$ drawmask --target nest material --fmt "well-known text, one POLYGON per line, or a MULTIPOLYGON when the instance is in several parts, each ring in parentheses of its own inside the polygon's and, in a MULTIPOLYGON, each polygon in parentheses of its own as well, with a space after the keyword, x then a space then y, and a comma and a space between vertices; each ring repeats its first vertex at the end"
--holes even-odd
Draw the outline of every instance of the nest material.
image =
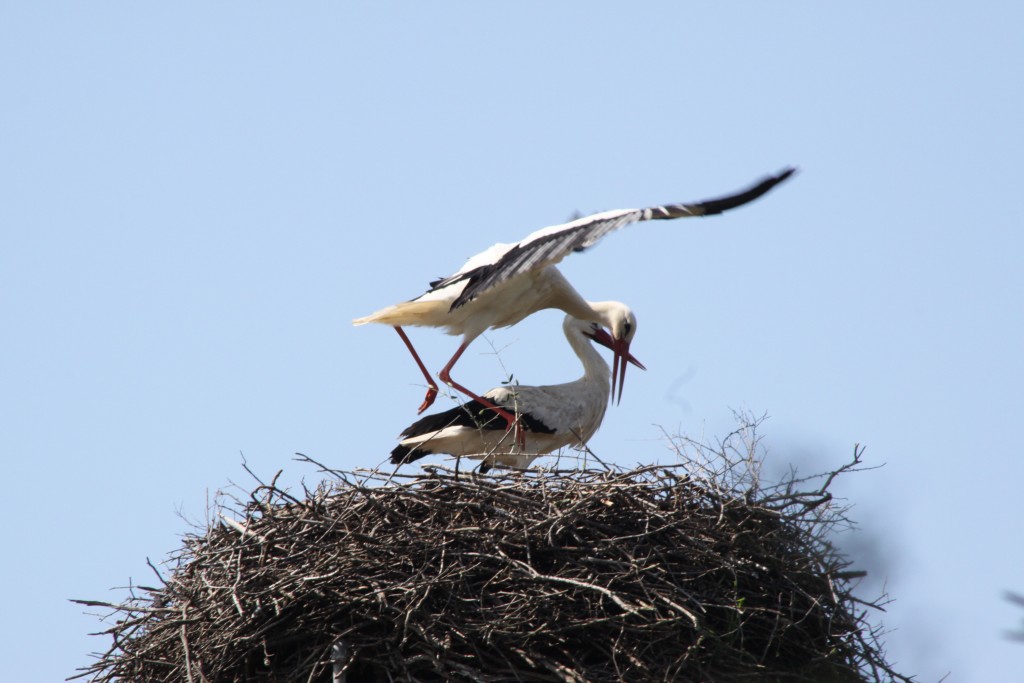
POLYGON ((127 601, 114 607, 113 646, 78 675, 96 681, 672 681, 908 681, 887 667, 867 620, 868 608, 851 596, 847 563, 824 538, 824 527, 835 522, 825 487, 808 495, 778 489, 753 495, 688 475, 679 467, 650 467, 629 471, 582 471, 481 476, 438 469, 407 479, 348 473, 299 500, 269 484, 254 491, 251 501, 200 535, 188 536, 163 587, 135 589, 127 601))

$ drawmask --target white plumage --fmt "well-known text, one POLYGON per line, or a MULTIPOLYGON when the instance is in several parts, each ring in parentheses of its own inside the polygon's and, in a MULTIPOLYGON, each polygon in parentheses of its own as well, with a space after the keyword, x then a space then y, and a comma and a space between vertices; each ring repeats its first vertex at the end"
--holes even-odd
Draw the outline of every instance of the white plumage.
MULTIPOLYGON (((612 349, 612 338, 599 324, 566 316, 562 326, 565 336, 583 364, 584 375, 573 382, 543 386, 504 386, 492 389, 483 395, 491 402, 518 416, 520 432, 525 438, 522 446, 516 443, 505 424, 491 408, 473 400, 447 411, 424 417, 401 433, 402 442, 391 452, 391 461, 397 464, 409 462, 429 454, 444 453, 483 460, 481 472, 495 466, 526 468, 537 457, 570 445, 579 446, 586 443, 598 429, 603 419, 610 394, 609 366, 591 344, 591 340, 612 349)), ((643 368, 641 364, 627 352, 625 360, 643 368)))
MULTIPOLYGON (((423 412, 436 399, 437 387, 401 326, 408 325, 438 327, 453 335, 462 335, 463 340, 456 352, 438 374, 441 381, 487 406, 488 401, 455 382, 450 375, 453 366, 474 339, 488 329, 513 325, 536 311, 548 308, 560 309, 578 319, 599 323, 610 331, 613 342, 612 394, 617 384, 620 399, 625 376, 625 358, 636 329, 635 317, 627 305, 617 301, 589 302, 580 295, 555 267, 566 255, 592 246, 608 233, 627 225, 641 221, 714 215, 753 201, 792 175, 796 169, 789 168, 736 194, 689 204, 673 204, 648 208, 606 211, 536 231, 517 243, 497 244, 468 260, 458 272, 432 282, 428 291, 415 299, 388 307, 353 321, 356 326, 372 322, 392 325, 403 340, 427 381, 428 391, 418 412, 423 412)), ((496 410, 511 425, 515 417, 500 408, 496 410)))

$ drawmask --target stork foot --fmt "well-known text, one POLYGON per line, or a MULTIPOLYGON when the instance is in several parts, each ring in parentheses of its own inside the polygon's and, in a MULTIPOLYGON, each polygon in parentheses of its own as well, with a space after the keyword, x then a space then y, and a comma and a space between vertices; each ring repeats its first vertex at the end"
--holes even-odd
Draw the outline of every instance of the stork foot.
POLYGON ((421 414, 433 404, 438 394, 438 390, 436 386, 429 386, 425 396, 424 400, 418 409, 418 414, 421 414))

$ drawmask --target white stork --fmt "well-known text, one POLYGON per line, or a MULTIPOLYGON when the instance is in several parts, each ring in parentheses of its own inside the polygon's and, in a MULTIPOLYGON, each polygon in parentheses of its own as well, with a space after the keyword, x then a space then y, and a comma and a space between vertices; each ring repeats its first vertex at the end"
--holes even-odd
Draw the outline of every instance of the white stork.
POLYGON ((610 330, 613 341, 612 396, 618 382, 618 400, 621 395, 630 343, 636 331, 636 319, 627 305, 614 301, 592 302, 584 300, 555 267, 566 255, 593 246, 608 233, 630 224, 642 221, 715 215, 755 200, 792 175, 796 169, 788 168, 736 194, 689 204, 682 203, 639 209, 610 210, 538 230, 515 244, 499 243, 471 258, 455 274, 430 282, 430 290, 413 300, 390 306, 353 321, 356 326, 372 322, 392 325, 409 350, 427 382, 428 390, 418 412, 426 410, 436 398, 437 387, 402 327, 408 325, 444 328, 448 334, 462 335, 463 339, 456 352, 437 375, 443 382, 497 412, 512 427, 516 417, 455 382, 450 375, 452 368, 473 340, 488 329, 513 325, 533 313, 548 308, 559 309, 579 319, 598 323, 610 330))
MULTIPOLYGON (((390 453, 393 464, 407 463, 429 454, 444 453, 483 460, 480 471, 485 472, 493 466, 526 468, 537 457, 570 445, 582 446, 591 438, 602 422, 611 391, 609 366, 591 344, 591 340, 614 350, 614 339, 597 323, 581 320, 567 315, 563 323, 564 334, 584 366, 584 376, 572 382, 545 386, 504 386, 485 392, 486 404, 473 400, 444 412, 423 417, 402 432, 400 444, 390 453), (517 415, 524 444, 514 444, 508 437, 507 426, 491 408, 495 405, 517 415)), ((645 367, 626 350, 622 361, 645 367)))

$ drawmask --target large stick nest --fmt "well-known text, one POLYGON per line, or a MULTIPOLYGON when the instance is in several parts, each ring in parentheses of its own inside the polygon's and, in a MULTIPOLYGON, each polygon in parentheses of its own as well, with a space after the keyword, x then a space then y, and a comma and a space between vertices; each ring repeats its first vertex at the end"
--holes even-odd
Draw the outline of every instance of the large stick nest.
POLYGON ((339 478, 298 499, 271 484, 258 487, 247 502, 221 509, 221 522, 186 538, 162 587, 135 587, 122 605, 83 601, 113 608, 110 649, 79 674, 95 681, 331 681, 398 681, 837 681, 908 680, 888 668, 867 618, 871 607, 852 597, 850 582, 857 575, 824 537, 842 515, 834 510, 827 483, 811 492, 797 492, 793 482, 766 490, 693 476, 683 466, 483 476, 436 468, 414 477, 334 472, 339 478))

